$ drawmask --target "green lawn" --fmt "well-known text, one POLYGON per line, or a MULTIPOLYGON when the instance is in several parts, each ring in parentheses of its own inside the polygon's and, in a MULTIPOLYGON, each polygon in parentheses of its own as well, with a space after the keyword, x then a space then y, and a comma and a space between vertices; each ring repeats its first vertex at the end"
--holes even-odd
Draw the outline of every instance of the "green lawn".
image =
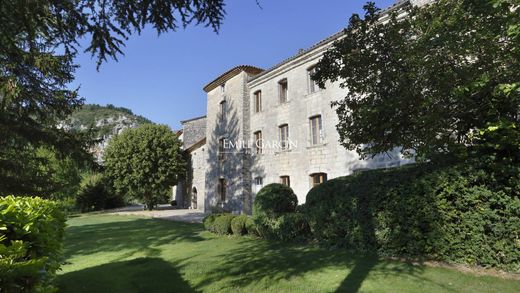
POLYGON ((520 282, 492 277, 479 277, 444 268, 434 268, 356 256, 340 250, 329 250, 309 246, 289 245, 246 238, 220 237, 203 230, 201 225, 124 216, 90 215, 70 219, 65 244, 66 263, 56 280, 61 292, 108 292, 112 293, 123 292, 324 292, 520 292, 520 282))

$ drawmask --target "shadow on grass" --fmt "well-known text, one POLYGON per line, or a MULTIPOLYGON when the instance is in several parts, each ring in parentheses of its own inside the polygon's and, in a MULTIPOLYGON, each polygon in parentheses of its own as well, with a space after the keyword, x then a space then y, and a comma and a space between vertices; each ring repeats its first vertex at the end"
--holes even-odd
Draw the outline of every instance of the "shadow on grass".
POLYGON ((170 263, 158 258, 139 258, 133 260, 111 263, 88 268, 64 274, 57 278, 57 284, 61 292, 72 292, 76 293, 81 292, 108 292, 112 293, 151 292, 157 293, 162 292, 197 292, 187 283, 170 263))
POLYGON ((157 219, 136 219, 129 221, 119 221, 91 224, 79 226, 71 226, 67 228, 64 254, 66 259, 73 255, 89 255, 98 252, 112 252, 125 251, 125 255, 121 256, 120 260, 133 255, 135 253, 143 253, 149 257, 159 256, 160 250, 154 247, 161 245, 168 244, 174 242, 196 242, 204 239, 198 235, 203 230, 201 224, 192 224, 166 221, 157 219))

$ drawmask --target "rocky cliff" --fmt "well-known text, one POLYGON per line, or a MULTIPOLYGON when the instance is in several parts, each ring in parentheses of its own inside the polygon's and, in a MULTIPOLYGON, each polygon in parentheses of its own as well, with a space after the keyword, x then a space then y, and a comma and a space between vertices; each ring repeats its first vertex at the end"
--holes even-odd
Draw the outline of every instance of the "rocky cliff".
POLYGON ((92 138, 96 141, 90 150, 98 163, 102 163, 104 150, 113 136, 118 134, 128 128, 133 128, 148 123, 153 123, 146 118, 135 114, 129 109, 121 107, 116 107, 110 104, 103 106, 95 104, 86 104, 80 109, 74 112, 67 120, 62 123, 62 127, 70 131, 91 132, 92 138))

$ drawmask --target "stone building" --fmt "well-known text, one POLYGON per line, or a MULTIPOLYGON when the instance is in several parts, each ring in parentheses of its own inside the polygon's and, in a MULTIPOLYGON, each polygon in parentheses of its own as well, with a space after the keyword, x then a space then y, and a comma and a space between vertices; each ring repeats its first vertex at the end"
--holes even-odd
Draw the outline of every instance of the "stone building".
MULTIPOLYGON (((307 192, 314 186, 330 179, 351 174, 359 170, 397 166, 410 162, 401 157, 397 151, 389 155, 381 155, 369 160, 361 160, 356 152, 346 150, 339 142, 339 136, 335 128, 338 118, 330 103, 344 97, 347 90, 340 87, 338 82, 326 84, 326 89, 320 89, 310 78, 316 64, 329 46, 344 34, 340 32, 266 70, 247 65, 237 66, 219 76, 204 87, 207 97, 207 116, 205 120, 206 141, 196 147, 184 145, 193 157, 198 156, 204 161, 193 161, 194 170, 191 188, 197 187, 197 208, 207 212, 221 210, 237 213, 251 213, 252 203, 257 192, 265 185, 271 183, 280 183, 289 185, 297 195, 299 203, 304 203, 307 192), (206 184, 199 188, 203 179, 206 184)), ((422 5, 429 0, 401 0, 382 12, 382 22, 387 12, 401 9, 404 5, 422 5)), ((185 131, 191 125, 183 121, 184 140, 197 141, 185 131)))

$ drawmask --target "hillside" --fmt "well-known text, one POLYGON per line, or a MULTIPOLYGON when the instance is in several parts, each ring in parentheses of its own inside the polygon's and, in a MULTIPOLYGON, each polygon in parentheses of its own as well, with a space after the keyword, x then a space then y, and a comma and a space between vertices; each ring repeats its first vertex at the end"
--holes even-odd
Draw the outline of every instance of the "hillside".
POLYGON ((102 164, 102 157, 106 146, 111 138, 115 135, 121 133, 124 129, 137 127, 143 124, 150 123, 154 123, 142 116, 134 114, 131 110, 123 107, 117 107, 111 104, 104 106, 93 104, 86 104, 80 109, 74 112, 67 120, 62 123, 62 127, 71 131, 87 131, 91 130, 93 134, 93 138, 98 141, 91 149, 91 151, 98 162, 102 164))

